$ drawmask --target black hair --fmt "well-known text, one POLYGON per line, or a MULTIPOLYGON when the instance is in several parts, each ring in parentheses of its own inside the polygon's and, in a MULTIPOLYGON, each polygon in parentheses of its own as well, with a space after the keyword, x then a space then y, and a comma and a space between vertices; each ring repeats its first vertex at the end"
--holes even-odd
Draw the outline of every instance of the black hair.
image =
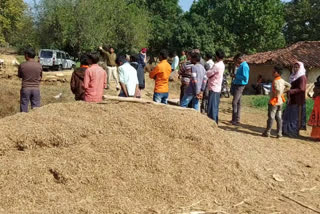
POLYGON ((213 58, 213 55, 211 53, 207 53, 206 56, 206 58, 211 59, 213 58))
POLYGON ((135 55, 131 55, 130 58, 130 62, 137 62, 137 58, 139 58, 135 55))
POLYGON ((88 62, 88 56, 86 55, 81 55, 80 58, 80 64, 83 65, 89 65, 88 62))
POLYGON ((88 59, 92 60, 93 65, 94 64, 97 64, 99 61, 99 55, 98 54, 94 52, 94 53, 87 54, 88 59))
POLYGON ((244 56, 245 55, 241 53, 237 53, 239 54, 235 55, 234 60, 242 59, 244 56))
POLYGON ((127 62, 126 57, 122 55, 118 57, 117 57, 116 61, 117 65, 120 65, 121 62, 123 64, 127 62))
POLYGON ((220 50, 217 50, 215 53, 218 58, 220 59, 224 59, 225 55, 224 51, 220 50))
POLYGON ((191 58, 192 60, 193 58, 196 62, 200 62, 201 60, 201 55, 198 53, 192 53, 191 58))
POLYGON ((167 59, 168 57, 168 52, 165 50, 161 50, 159 54, 159 57, 160 55, 163 59, 167 59))
POLYGON ((317 87, 320 87, 320 76, 318 76, 316 82, 313 84, 317 87))
POLYGON ((35 59, 36 54, 34 50, 35 49, 29 48, 27 50, 26 49, 24 53, 25 55, 26 56, 33 59, 34 57, 35 59))
POLYGON ((283 67, 280 65, 276 65, 275 67, 274 65, 274 70, 281 76, 283 72, 283 67))

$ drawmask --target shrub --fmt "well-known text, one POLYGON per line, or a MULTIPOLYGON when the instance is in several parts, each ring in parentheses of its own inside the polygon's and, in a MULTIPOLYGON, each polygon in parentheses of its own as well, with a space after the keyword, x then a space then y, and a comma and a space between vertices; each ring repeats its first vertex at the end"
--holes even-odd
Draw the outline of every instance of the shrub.
MULTIPOLYGON (((261 109, 266 110, 268 109, 268 104, 270 97, 268 96, 249 96, 250 102, 249 102, 252 107, 261 109)), ((313 109, 314 103, 312 99, 307 99, 306 102, 306 108, 307 120, 308 120, 311 114, 313 109)), ((285 109, 286 105, 287 104, 284 104, 283 109, 285 109)))

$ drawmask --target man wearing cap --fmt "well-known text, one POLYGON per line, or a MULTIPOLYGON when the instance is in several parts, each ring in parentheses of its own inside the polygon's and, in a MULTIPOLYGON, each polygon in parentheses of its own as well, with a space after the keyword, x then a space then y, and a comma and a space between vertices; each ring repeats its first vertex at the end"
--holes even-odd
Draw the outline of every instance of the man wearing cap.
POLYGON ((147 48, 142 48, 138 56, 138 61, 137 59, 138 64, 139 64, 144 68, 146 66, 147 60, 147 54, 146 56, 147 52, 147 48))

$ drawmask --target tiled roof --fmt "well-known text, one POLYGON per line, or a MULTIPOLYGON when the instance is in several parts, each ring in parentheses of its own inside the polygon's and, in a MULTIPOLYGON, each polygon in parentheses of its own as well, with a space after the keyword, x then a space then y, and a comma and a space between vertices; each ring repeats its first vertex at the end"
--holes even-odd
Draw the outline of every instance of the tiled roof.
POLYGON ((304 42, 299 42, 286 48, 273 51, 264 52, 251 55, 248 55, 244 57, 246 61, 250 64, 267 64, 265 63, 274 64, 280 64, 286 67, 291 67, 292 63, 293 63, 297 60, 303 62, 305 65, 305 67, 312 68, 320 68, 320 41, 302 41, 304 42))

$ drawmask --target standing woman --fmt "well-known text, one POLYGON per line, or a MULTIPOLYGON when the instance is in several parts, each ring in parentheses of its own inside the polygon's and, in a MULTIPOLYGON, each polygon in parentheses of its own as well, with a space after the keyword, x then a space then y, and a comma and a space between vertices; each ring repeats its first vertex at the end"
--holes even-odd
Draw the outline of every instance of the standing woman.
POLYGON ((317 141, 320 141, 320 75, 317 79, 317 82, 314 83, 315 87, 314 88, 314 93, 313 97, 314 101, 314 105, 312 113, 309 120, 308 125, 312 126, 311 138, 317 141))
POLYGON ((293 66, 293 71, 290 77, 291 88, 288 92, 288 99, 287 106, 284 112, 283 121, 283 134, 290 137, 299 137, 299 130, 306 130, 306 96, 305 96, 307 80, 306 75, 306 70, 302 62, 297 61, 293 66))

